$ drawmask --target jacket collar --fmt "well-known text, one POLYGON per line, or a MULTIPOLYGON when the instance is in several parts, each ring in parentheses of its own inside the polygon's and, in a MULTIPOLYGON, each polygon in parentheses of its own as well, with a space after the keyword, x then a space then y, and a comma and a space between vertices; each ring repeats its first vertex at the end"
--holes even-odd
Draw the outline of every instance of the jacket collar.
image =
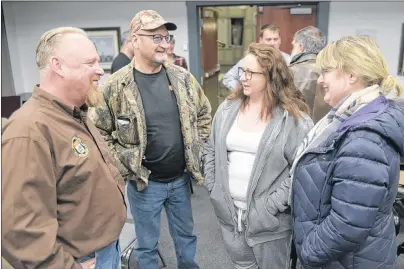
POLYGON ((35 86, 33 90, 32 97, 37 99, 41 101, 41 102, 45 102, 50 104, 58 109, 63 111, 75 118, 80 118, 80 116, 85 116, 85 115, 88 111, 88 106, 85 104, 79 107, 74 106, 66 104, 58 98, 50 93, 42 89, 39 84, 35 86))
POLYGON ((293 57, 289 65, 296 64, 309 61, 314 61, 315 63, 317 56, 317 54, 309 53, 301 53, 294 56, 293 57))
POLYGON ((354 126, 358 124, 372 119, 375 118, 384 112, 388 108, 389 104, 388 100, 383 96, 379 96, 379 97, 375 99, 367 105, 360 109, 341 124, 338 130, 339 132, 349 128, 350 126, 354 126))
MULTIPOLYGON (((241 103, 241 100, 239 99, 232 99, 234 100, 229 99, 225 99, 224 103, 223 104, 223 110, 227 112, 229 112, 229 121, 232 122, 231 118, 232 119, 235 119, 239 111, 241 103)), ((274 110, 273 115, 272 114, 273 118, 274 119, 278 117, 282 117, 285 111, 282 107, 278 105, 274 110)))
MULTIPOLYGON (((184 86, 185 78, 185 74, 182 72, 175 72, 176 68, 177 68, 175 65, 167 63, 163 63, 163 67, 164 69, 165 67, 170 86, 174 87, 174 89, 179 89, 183 84, 184 86)), ((125 66, 119 74, 120 78, 119 81, 126 86, 130 84, 134 81, 133 71, 135 64, 135 58, 133 58, 133 60, 126 66, 125 66)))

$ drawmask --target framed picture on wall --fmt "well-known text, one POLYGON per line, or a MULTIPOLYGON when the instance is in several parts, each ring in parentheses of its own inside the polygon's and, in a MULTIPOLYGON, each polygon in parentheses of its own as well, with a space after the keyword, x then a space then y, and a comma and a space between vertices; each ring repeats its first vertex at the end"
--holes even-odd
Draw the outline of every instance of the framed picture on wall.
POLYGON ((106 71, 110 71, 113 59, 119 54, 120 48, 120 27, 105 27, 101 28, 82 28, 87 33, 90 40, 92 40, 95 45, 97 50, 100 57, 100 66, 106 71))

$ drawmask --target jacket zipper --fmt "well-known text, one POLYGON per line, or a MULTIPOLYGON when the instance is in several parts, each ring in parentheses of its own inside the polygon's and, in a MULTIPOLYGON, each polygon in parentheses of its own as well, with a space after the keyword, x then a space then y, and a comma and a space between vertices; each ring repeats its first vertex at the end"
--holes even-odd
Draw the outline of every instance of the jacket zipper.
MULTIPOLYGON (((315 148, 306 152, 301 156, 299 161, 294 171, 296 171, 302 166, 301 161, 305 156, 306 155, 311 153, 324 154, 331 150, 331 148, 334 148, 335 143, 336 139, 334 139, 330 146, 325 149, 321 149, 315 148)), ((323 196, 325 188, 324 184, 321 194, 318 209, 318 215, 316 221, 315 220, 316 225, 319 225, 319 223, 321 216, 320 212, 321 206, 321 197, 323 196)), ((294 195, 292 195, 291 200, 291 207, 292 223, 292 227, 296 226, 295 225, 295 220, 293 216, 294 212, 293 201, 294 203, 294 195)), ((292 228, 292 236, 293 242, 295 239, 294 228, 293 230, 292 228)), ((291 187, 293 190, 293 188, 295 184, 295 180, 293 178, 291 187)), ((319 269, 321 269, 324 267, 319 267, 319 269)), ((296 251, 297 253, 297 248, 296 251)))
MULTIPOLYGON (((257 176, 255 177, 253 182, 251 182, 251 185, 248 191, 247 203, 246 216, 248 216, 252 197, 252 194, 255 189, 259 179, 264 169, 264 164, 260 169, 260 170, 257 176)), ((275 128, 275 135, 273 140, 272 138, 272 142, 277 138, 280 132, 280 127, 283 122, 285 118, 285 113, 282 118, 275 128)), ((265 161, 272 150, 272 149, 274 145, 273 142, 272 145, 264 156, 265 161)), ((248 217, 246 217, 246 230, 245 235, 247 241, 247 232, 249 225, 248 221, 248 217)))
MULTIPOLYGON (((227 189, 224 193, 224 197, 227 203, 227 206, 230 211, 231 215, 233 221, 236 221, 236 215, 234 209, 234 208, 231 197, 228 196, 227 189)), ((222 176, 228 177, 228 173, 227 158, 224 158, 224 154, 223 157, 222 162, 225 164, 223 168, 221 169, 224 169, 224 175, 222 176)), ((224 128, 225 122, 224 120, 226 115, 225 115, 227 108, 224 108, 222 111, 222 122, 220 128, 222 131, 224 128)), ((220 149, 221 152, 226 152, 226 149, 224 145, 224 150, 220 149)), ((235 231, 237 230, 236 227, 234 227, 235 231)), ((223 183, 224 185, 224 180, 223 183)))

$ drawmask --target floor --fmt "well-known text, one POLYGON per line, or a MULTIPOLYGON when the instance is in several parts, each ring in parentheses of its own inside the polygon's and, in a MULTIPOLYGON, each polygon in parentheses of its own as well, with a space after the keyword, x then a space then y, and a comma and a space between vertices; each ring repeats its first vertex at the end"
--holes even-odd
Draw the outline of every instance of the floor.
MULTIPOLYGON (((201 269, 233 269, 232 264, 227 253, 225 251, 217 220, 214 214, 209 198, 208 193, 204 187, 194 185, 194 193, 192 196, 192 203, 195 226, 195 232, 198 238, 197 249, 197 261, 201 269)), ((176 260, 174 248, 168 229, 165 213, 163 212, 161 231, 161 236, 159 246, 160 251, 166 263, 166 269, 176 269, 176 260)), ((130 214, 128 214, 128 224, 125 225, 121 238, 121 245, 128 245, 134 238, 133 226, 130 214)), ((398 242, 404 242, 404 225, 402 225, 401 232, 398 237, 398 242)), ((399 259, 399 264, 398 268, 404 268, 404 253, 399 259)), ((136 267, 132 264, 131 269, 136 267)), ((404 218, 402 218, 402 223, 404 223, 404 218)))
MULTIPOLYGON (((217 220, 210 202, 208 193, 205 188, 194 184, 194 193, 192 196, 192 203, 195 228, 195 232, 198 238, 197 245, 197 261, 201 269, 233 269, 232 264, 224 247, 217 220)), ((162 218, 161 233, 159 245, 160 252, 166 263, 166 269, 173 269, 177 268, 174 246, 168 231, 167 218, 163 209, 162 218)), ((121 249, 124 250, 127 245, 135 238, 132 220, 132 216, 128 213, 128 222, 125 226, 121 235, 121 249)), ((137 268, 133 263, 129 269, 137 268)))

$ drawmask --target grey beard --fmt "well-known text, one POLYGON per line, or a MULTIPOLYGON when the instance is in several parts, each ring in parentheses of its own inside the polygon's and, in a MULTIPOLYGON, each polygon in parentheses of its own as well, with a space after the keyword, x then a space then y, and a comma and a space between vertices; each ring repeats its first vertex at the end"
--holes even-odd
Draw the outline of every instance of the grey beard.
POLYGON ((168 58, 166 54, 165 56, 161 56, 161 57, 159 56, 155 57, 155 62, 159 64, 162 64, 166 62, 168 58))

